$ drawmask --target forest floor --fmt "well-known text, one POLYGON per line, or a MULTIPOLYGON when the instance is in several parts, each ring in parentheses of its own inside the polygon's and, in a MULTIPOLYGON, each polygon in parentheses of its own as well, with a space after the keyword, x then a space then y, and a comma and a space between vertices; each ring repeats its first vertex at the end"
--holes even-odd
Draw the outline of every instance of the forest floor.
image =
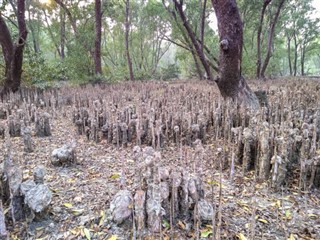
MULTIPOLYGON (((49 215, 44 219, 30 222, 26 221, 7 226, 10 233, 10 239, 62 239, 66 240, 77 239, 130 239, 130 229, 115 228, 108 215, 108 211, 110 202, 117 192, 124 187, 119 176, 125 176, 126 187, 130 189, 137 169, 137 164, 134 159, 132 149, 133 145, 124 148, 103 142, 97 143, 87 140, 85 136, 78 136, 70 113, 65 118, 62 114, 54 116, 51 123, 52 131, 52 136, 43 138, 33 137, 36 147, 34 153, 24 153, 22 138, 12 138, 13 158, 23 171, 23 180, 31 179, 33 169, 39 165, 44 165, 47 170, 45 181, 53 193, 53 199, 49 209, 49 215), (51 154, 53 150, 76 139, 77 143, 76 154, 78 160, 73 165, 57 167, 51 164, 51 154)), ((222 144, 211 140, 204 145, 205 155, 200 167, 206 189, 206 198, 213 201, 217 210, 220 201, 221 221, 221 239, 320 239, 320 190, 314 190, 302 192, 298 190, 298 177, 290 176, 292 183, 289 187, 284 187, 281 192, 275 192, 266 184, 255 181, 253 171, 243 177, 240 167, 236 169, 235 177, 230 181, 230 169, 225 169, 220 173, 215 152, 222 144), (220 186, 222 191, 219 201, 219 190, 220 186)), ((194 148, 187 146, 178 147, 173 144, 161 150, 163 165, 187 168, 191 172, 196 171, 195 166, 200 164, 184 159, 192 159, 194 148)), ((200 239, 212 239, 212 223, 206 223, 201 225, 198 232, 194 230, 188 230, 187 223, 179 221, 174 227, 174 237, 166 227, 163 232, 163 239, 192 239, 197 239, 197 233, 200 239)), ((0 148, 5 149, 5 141, 0 139, 0 148)), ((161 239, 156 236, 151 236, 145 239, 161 239)))

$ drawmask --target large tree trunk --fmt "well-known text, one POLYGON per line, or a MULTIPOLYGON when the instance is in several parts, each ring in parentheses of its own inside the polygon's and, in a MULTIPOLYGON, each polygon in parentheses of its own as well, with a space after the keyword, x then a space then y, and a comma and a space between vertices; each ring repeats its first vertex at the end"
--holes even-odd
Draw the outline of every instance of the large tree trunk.
POLYGON ((101 75, 102 74, 101 55, 101 30, 102 32, 101 25, 102 18, 101 5, 101 0, 95 0, 95 32, 96 30, 95 47, 94 57, 95 67, 95 74, 101 75))
POLYGON ((130 14, 130 1, 128 0, 126 0, 125 5, 126 3, 125 22, 125 38, 126 52, 128 65, 129 75, 130 80, 133 81, 134 79, 134 77, 132 63, 129 48, 129 40, 130 22, 130 18, 129 20, 130 14))
POLYGON ((219 62, 220 76, 217 80, 217 84, 223 97, 229 97, 237 101, 241 104, 255 108, 259 108, 259 103, 257 97, 251 90, 244 79, 241 75, 241 64, 243 40, 243 28, 242 23, 236 2, 235 0, 212 0, 212 5, 214 8, 218 22, 218 28, 220 40, 220 55, 219 62))
POLYGON ((10 91, 14 92, 18 90, 20 86, 21 82, 22 69, 23 57, 23 52, 28 32, 27 32, 25 20, 25 0, 18 0, 17 15, 18 25, 19 31, 17 43, 13 43, 10 32, 0 12, 0 42, 5 61, 5 76, 4 87, 1 93, 2 96, 10 91))

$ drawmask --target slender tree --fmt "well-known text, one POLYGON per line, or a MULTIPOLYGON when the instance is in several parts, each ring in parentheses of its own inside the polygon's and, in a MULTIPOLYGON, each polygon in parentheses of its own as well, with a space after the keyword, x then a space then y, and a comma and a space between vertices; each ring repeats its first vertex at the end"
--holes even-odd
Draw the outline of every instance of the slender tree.
POLYGON ((134 80, 134 76, 133 71, 132 62, 130 54, 129 43, 130 22, 130 0, 126 0, 125 3, 125 39, 126 53, 128 65, 129 74, 129 78, 132 82, 134 80))
POLYGON ((17 0, 17 11, 18 33, 18 38, 16 42, 13 42, 9 29, 0 11, 0 42, 5 61, 5 76, 4 87, 1 93, 2 96, 6 94, 10 91, 14 92, 18 90, 20 86, 21 82, 23 55, 24 46, 25 46, 28 33, 26 26, 25 17, 25 0, 17 0))
POLYGON ((210 62, 208 58, 206 56, 202 48, 201 44, 191 26, 185 14, 183 7, 183 0, 173 0, 174 5, 177 12, 178 13, 181 20, 185 29, 186 30, 194 48, 194 49, 198 56, 206 73, 209 80, 213 80, 213 76, 212 74, 210 62))
POLYGON ((102 19, 101 4, 101 0, 95 0, 95 35, 96 33, 95 42, 94 60, 95 64, 95 74, 101 75, 102 74, 101 55, 101 35, 102 29, 101 25, 102 19))
POLYGON ((271 21, 270 29, 269 30, 268 41, 267 52, 263 63, 260 71, 259 78, 265 78, 265 73, 270 61, 270 59, 272 55, 272 51, 273 43, 275 35, 276 25, 277 25, 280 14, 286 0, 280 0, 279 4, 278 4, 276 12, 274 17, 271 21))
POLYGON ((261 78, 261 63, 262 65, 261 56, 261 37, 263 25, 264 18, 265 16, 266 10, 268 6, 271 2, 273 0, 264 0, 260 15, 260 20, 257 32, 257 61, 256 76, 257 78, 261 78))

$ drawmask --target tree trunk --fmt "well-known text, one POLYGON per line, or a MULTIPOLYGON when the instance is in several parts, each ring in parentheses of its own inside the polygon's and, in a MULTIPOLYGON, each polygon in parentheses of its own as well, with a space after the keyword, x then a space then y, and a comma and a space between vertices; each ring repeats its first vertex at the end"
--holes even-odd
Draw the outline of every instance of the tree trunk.
POLYGON ((264 1, 260 16, 260 20, 257 32, 257 61, 256 76, 259 80, 261 77, 261 41, 262 43, 261 37, 263 22, 265 14, 266 9, 269 4, 270 4, 272 0, 264 0, 264 1))
POLYGON ((23 52, 26 41, 27 35, 28 34, 25 21, 25 0, 18 0, 17 13, 18 26, 19 30, 18 39, 16 43, 13 43, 10 32, 0 12, 0 42, 2 49, 5 61, 5 76, 4 87, 1 93, 2 96, 6 94, 10 91, 14 92, 18 90, 20 86, 21 82, 22 69, 23 57, 23 52))
POLYGON ((200 0, 200 5, 202 10, 201 15, 200 33, 200 38, 201 50, 203 53, 204 47, 204 34, 205 26, 206 10, 207 0, 204 0, 203 2, 203 6, 202 4, 202 0, 200 0))
POLYGON ((73 30, 76 35, 78 31, 76 21, 73 17, 71 13, 64 3, 60 0, 55 0, 56 3, 62 8, 63 8, 68 17, 73 30))
POLYGON ((288 58, 288 62, 289 66, 290 76, 292 76, 292 67, 291 52, 291 37, 287 32, 287 44, 288 58))
POLYGON ((59 47, 59 45, 56 41, 56 39, 51 29, 49 19, 48 21, 48 17, 45 9, 42 9, 42 10, 44 14, 44 19, 47 26, 46 25, 50 38, 51 36, 51 41, 52 41, 56 49, 59 56, 61 57, 61 51, 59 47))
POLYGON ((64 10, 61 6, 60 9, 60 57, 63 62, 65 58, 65 37, 66 39, 65 32, 66 28, 65 27, 65 23, 66 15, 64 10))
POLYGON ((212 5, 215 11, 218 23, 218 27, 220 42, 220 53, 219 62, 220 76, 217 80, 217 84, 223 97, 229 97, 237 101, 241 104, 255 108, 259 108, 259 103, 257 97, 251 90, 244 79, 241 75, 241 64, 243 40, 243 32, 242 23, 236 2, 235 0, 212 0, 212 5))
POLYGON ((271 23, 271 26, 269 31, 268 42, 267 52, 260 74, 261 78, 265 78, 265 72, 267 68, 271 57, 272 51, 273 42, 275 33, 275 28, 278 21, 281 10, 286 0, 281 0, 278 6, 276 14, 274 18, 271 23))
POLYGON ((130 25, 130 21, 129 16, 130 18, 130 0, 126 0, 125 5, 126 3, 125 22, 125 39, 126 51, 128 66, 130 82, 134 80, 134 77, 132 63, 129 48, 129 37, 130 25))
POLYGON ((304 69, 305 65, 305 51, 306 53, 305 48, 304 42, 303 44, 302 42, 301 51, 300 63, 301 67, 301 76, 304 76, 305 74, 305 67, 304 69))
POLYGON ((102 33, 101 24, 102 19, 101 4, 101 0, 95 0, 95 28, 96 32, 95 45, 94 59, 95 65, 95 74, 102 75, 101 55, 101 31, 102 33))
POLYGON ((205 70, 207 74, 207 76, 209 80, 213 80, 213 76, 211 71, 209 62, 205 55, 203 51, 201 51, 201 47, 198 41, 195 33, 192 29, 183 10, 183 1, 173 0, 173 2, 183 24, 193 45, 205 70))
POLYGON ((295 31, 294 33, 294 48, 295 46, 294 51, 294 62, 293 71, 293 75, 296 76, 297 74, 297 70, 298 54, 298 48, 299 44, 297 40, 297 36, 295 31))
POLYGON ((40 51, 38 40, 38 37, 37 39, 35 31, 32 20, 34 19, 34 15, 33 14, 31 18, 30 4, 29 2, 27 9, 28 15, 28 27, 29 27, 32 38, 32 40, 34 51, 35 53, 39 53, 40 51))

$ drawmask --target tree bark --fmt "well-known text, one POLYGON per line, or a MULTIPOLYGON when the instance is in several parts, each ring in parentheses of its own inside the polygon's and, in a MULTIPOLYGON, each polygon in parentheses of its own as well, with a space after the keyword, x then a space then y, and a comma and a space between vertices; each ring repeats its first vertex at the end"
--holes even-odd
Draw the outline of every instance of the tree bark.
POLYGON ((134 76, 133 71, 132 62, 130 54, 129 44, 129 40, 130 22, 130 0, 126 0, 125 5, 126 3, 125 16, 125 39, 126 53, 128 65, 129 75, 130 82, 134 80, 134 76))
POLYGON ((267 53, 261 69, 260 76, 261 78, 265 78, 265 72, 267 68, 271 57, 272 51, 273 42, 275 33, 275 28, 279 18, 281 10, 286 0, 281 0, 278 6, 277 11, 274 18, 273 18, 269 32, 268 41, 267 53))
POLYGON ((290 37, 289 33, 287 33, 287 46, 288 56, 288 60, 289 68, 290 76, 292 76, 292 67, 291 52, 291 35, 290 37))
POLYGON ((212 5, 215 11, 218 23, 218 27, 220 42, 220 51, 219 62, 220 76, 216 81, 222 96, 232 98, 242 105, 249 106, 256 109, 260 106, 257 98, 241 75, 241 65, 243 41, 243 28, 242 23, 236 2, 235 0, 212 0, 212 5))
POLYGON ((34 19, 34 14, 31 18, 30 2, 27 7, 28 17, 28 27, 29 27, 32 38, 32 40, 34 51, 35 53, 39 53, 40 51, 39 43, 38 42, 38 37, 37 39, 35 31, 32 20, 34 19))
POLYGON ((200 33, 200 37, 201 51, 205 50, 204 49, 204 34, 205 26, 206 10, 207 0, 204 0, 203 2, 203 6, 202 4, 202 0, 200 0, 200 5, 202 10, 201 15, 200 33))
POLYGON ((28 34, 26 26, 25 17, 25 0, 18 0, 17 9, 17 17, 19 33, 17 42, 13 43, 10 32, 0 12, 0 42, 5 60, 5 76, 4 87, 1 93, 2 96, 6 94, 11 91, 15 92, 19 89, 21 82, 22 69, 23 57, 23 52, 27 37, 28 34))
POLYGON ((95 74, 102 75, 101 55, 101 35, 102 29, 101 24, 102 19, 101 4, 101 0, 95 0, 95 29, 96 33, 95 42, 95 50, 94 54, 95 70, 95 74))
POLYGON ((73 17, 71 13, 64 3, 60 0, 55 0, 56 3, 62 8, 63 8, 68 17, 73 30, 76 35, 78 31, 76 21, 73 17))
POLYGON ((293 71, 293 75, 296 76, 297 74, 297 68, 298 54, 298 50, 299 44, 297 40, 296 30, 295 32, 294 30, 294 39, 293 37, 294 43, 294 60, 293 71))
POLYGON ((65 57, 65 42, 66 38, 65 33, 66 28, 65 27, 65 22, 66 16, 65 11, 61 6, 60 9, 60 54, 59 54, 62 61, 64 61, 65 57))
POLYGON ((257 32, 257 61, 256 76, 259 80, 261 77, 261 41, 262 43, 261 36, 263 23, 266 10, 267 6, 271 3, 272 0, 264 0, 264 1, 260 16, 260 20, 257 32))
POLYGON ((300 44, 302 45, 301 48, 301 55, 300 59, 301 71, 301 76, 304 76, 305 74, 305 53, 306 53, 305 49, 305 45, 304 43, 300 44))

